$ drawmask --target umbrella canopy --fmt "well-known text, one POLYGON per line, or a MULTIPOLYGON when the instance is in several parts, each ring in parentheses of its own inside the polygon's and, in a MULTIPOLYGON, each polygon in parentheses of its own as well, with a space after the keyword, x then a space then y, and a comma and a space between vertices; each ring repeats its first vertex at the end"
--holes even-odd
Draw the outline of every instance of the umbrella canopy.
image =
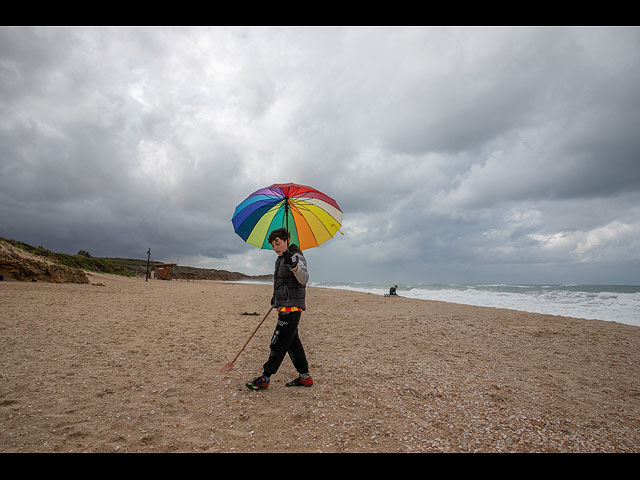
POLYGON ((275 184, 256 191, 236 207, 232 220, 235 232, 247 243, 263 249, 273 249, 268 240, 269 235, 273 230, 284 228, 290 232, 290 243, 295 243, 303 250, 315 247, 331 239, 340 228, 342 221, 342 212, 335 200, 312 187, 290 183, 288 184, 275 184))

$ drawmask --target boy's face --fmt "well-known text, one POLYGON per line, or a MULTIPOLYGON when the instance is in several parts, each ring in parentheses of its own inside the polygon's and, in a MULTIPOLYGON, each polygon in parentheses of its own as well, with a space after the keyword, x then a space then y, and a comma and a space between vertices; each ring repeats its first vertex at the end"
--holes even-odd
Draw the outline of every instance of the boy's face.
POLYGON ((288 241, 282 239, 278 237, 276 237, 276 239, 272 242, 271 243, 272 246, 274 251, 279 255, 277 256, 281 256, 284 251, 287 250, 288 246, 288 241))

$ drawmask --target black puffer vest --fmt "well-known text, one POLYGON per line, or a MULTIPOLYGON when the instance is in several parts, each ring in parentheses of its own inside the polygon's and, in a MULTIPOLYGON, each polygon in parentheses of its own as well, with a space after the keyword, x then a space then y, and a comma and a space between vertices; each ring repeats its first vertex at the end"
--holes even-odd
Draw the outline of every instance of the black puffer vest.
MULTIPOLYGON (((306 286, 299 283, 294 274, 285 264, 282 256, 278 256, 275 263, 274 280, 274 289, 273 304, 275 308, 286 307, 298 307, 305 311, 305 306, 306 286)), ((297 245, 291 244, 288 251, 302 255, 302 252, 297 245)))

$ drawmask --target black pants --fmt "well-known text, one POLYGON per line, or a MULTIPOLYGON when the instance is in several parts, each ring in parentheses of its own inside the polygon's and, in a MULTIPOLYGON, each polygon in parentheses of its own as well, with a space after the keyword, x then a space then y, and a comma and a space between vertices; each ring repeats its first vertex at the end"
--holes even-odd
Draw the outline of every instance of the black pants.
POLYGON ((308 373, 308 365, 304 349, 298 334, 298 327, 302 311, 295 312, 283 312, 278 315, 278 321, 270 345, 270 355, 268 360, 263 366, 263 374, 269 377, 277 372, 285 356, 288 352, 294 366, 299 373, 304 374, 308 373))

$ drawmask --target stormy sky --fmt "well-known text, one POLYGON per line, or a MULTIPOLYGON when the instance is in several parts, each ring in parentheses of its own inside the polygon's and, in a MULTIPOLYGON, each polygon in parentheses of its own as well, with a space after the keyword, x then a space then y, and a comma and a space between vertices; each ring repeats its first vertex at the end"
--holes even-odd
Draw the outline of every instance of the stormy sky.
POLYGON ((144 258, 149 247, 155 260, 256 274, 271 273, 275 254, 246 244, 234 233, 231 219, 236 205, 257 189, 273 184, 293 182, 312 186, 336 199, 344 214, 342 234, 306 253, 313 281, 420 282, 640 284, 640 28, 501 27, 201 28, 1 27, 0 31, 0 235, 68 254, 87 249, 93 256, 144 258))

